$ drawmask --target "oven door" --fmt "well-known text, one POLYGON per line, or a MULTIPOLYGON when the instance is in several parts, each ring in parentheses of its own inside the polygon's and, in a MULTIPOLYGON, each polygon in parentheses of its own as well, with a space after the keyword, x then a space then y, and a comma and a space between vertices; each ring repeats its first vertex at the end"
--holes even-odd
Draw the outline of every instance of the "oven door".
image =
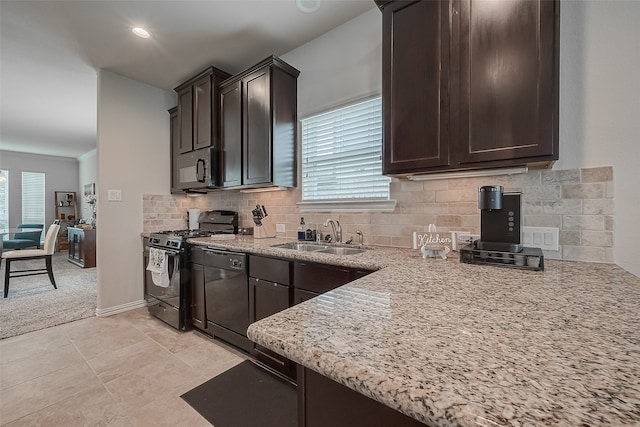
POLYGON ((217 149, 210 147, 182 154, 177 157, 175 165, 174 178, 176 184, 176 188, 183 190, 194 189, 203 189, 216 187, 218 182, 217 177, 219 169, 217 161, 217 149))
POLYGON ((169 287, 164 287, 158 286, 153 282, 152 273, 146 269, 149 261, 149 253, 148 248, 145 248, 144 255, 145 281, 145 294, 148 302, 152 298, 163 302, 177 309, 180 309, 181 289, 181 257, 185 255, 183 251, 174 251, 163 249, 167 253, 167 257, 166 261, 170 280, 169 287))

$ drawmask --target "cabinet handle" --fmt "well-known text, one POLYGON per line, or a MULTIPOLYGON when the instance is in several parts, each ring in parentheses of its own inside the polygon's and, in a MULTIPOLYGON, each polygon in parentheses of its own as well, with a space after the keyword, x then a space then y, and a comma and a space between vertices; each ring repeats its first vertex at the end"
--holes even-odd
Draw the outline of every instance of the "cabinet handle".
POLYGON ((206 164, 204 159, 198 159, 196 163, 196 178, 197 182, 205 183, 206 173, 206 164), (203 168, 202 178, 200 178, 200 165, 202 162, 202 170, 203 168))

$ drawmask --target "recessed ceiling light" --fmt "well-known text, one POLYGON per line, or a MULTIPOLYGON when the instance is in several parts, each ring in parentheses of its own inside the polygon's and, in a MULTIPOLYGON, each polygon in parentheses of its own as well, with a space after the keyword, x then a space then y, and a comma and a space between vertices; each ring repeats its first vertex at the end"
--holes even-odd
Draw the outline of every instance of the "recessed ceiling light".
POLYGON ((296 7, 301 11, 306 13, 310 13, 314 12, 318 10, 320 6, 321 0, 296 0, 296 7))
POLYGON ((147 30, 141 27, 134 27, 133 29, 132 27, 132 32, 139 37, 144 38, 149 38, 151 35, 147 30))

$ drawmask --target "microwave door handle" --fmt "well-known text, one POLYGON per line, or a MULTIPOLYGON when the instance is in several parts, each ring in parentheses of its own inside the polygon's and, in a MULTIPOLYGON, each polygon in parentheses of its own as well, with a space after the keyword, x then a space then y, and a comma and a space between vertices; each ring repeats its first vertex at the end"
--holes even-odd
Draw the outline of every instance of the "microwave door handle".
POLYGON ((206 173, 206 164, 204 159, 198 159, 196 163, 196 178, 197 182, 205 183, 206 173), (202 163, 202 178, 200 178, 200 163, 202 163))

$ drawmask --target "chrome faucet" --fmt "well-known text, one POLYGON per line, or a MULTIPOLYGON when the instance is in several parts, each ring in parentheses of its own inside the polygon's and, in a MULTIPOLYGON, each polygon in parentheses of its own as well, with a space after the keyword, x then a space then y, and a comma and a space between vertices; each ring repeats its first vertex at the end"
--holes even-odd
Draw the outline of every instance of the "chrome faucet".
POLYGON ((337 243, 342 243, 342 230, 340 224, 338 220, 327 219, 324 224, 325 228, 326 227, 330 224, 332 228, 333 234, 337 243))
POLYGON ((359 247, 362 248, 363 246, 363 234, 361 230, 356 230, 356 234, 358 235, 359 247))

